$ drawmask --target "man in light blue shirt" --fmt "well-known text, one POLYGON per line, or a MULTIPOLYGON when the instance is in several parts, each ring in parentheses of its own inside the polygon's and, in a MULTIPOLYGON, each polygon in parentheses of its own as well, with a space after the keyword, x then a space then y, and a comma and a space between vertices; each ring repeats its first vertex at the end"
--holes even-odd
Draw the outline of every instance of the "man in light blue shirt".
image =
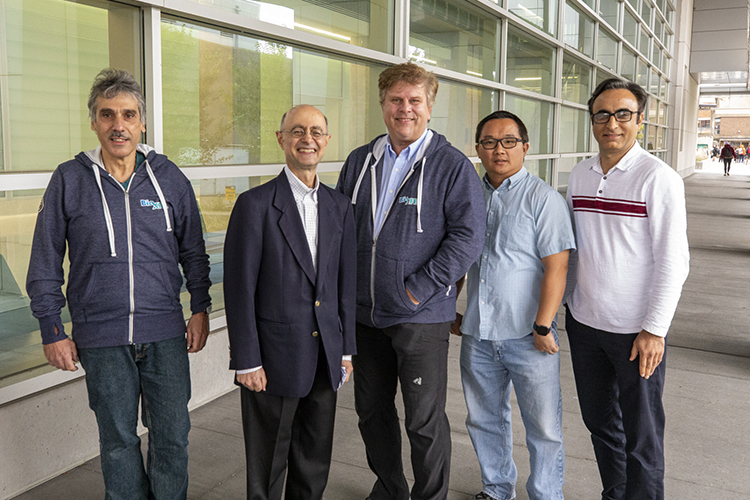
POLYGON ((461 363, 462 382, 468 411, 466 424, 480 463, 484 490, 470 498, 504 500, 514 498, 517 470, 512 458, 510 388, 513 383, 527 435, 531 473, 526 485, 530 500, 563 500, 565 457, 562 438, 562 402, 559 378, 559 358, 555 317, 565 290, 569 251, 575 248, 574 237, 565 200, 550 186, 524 169, 523 162, 529 147, 527 128, 518 117, 506 111, 498 111, 484 118, 477 126, 476 149, 486 171, 482 184, 487 210, 485 241, 482 253, 468 272, 466 314, 458 316, 451 332, 462 336, 461 363))

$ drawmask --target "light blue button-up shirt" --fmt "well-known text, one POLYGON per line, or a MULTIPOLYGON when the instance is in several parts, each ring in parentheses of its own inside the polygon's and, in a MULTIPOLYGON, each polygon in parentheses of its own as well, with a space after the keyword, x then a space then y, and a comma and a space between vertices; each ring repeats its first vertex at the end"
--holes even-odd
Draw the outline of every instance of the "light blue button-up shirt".
POLYGON ((376 237, 381 228, 388 210, 396 195, 401 184, 407 175, 411 168, 416 155, 424 141, 428 133, 428 129, 425 129, 424 133, 397 156, 391 145, 390 136, 388 136, 383 156, 382 175, 378 196, 374 225, 375 231, 374 233, 376 237))
POLYGON ((461 328, 462 333, 484 340, 498 341, 524 337, 532 332, 539 305, 539 299, 544 268, 541 259, 568 249, 575 249, 575 242, 569 213, 565 200, 549 185, 523 168, 505 181, 495 190, 485 177, 482 182, 487 212, 485 240, 481 256, 469 269, 467 281, 467 308, 461 328))

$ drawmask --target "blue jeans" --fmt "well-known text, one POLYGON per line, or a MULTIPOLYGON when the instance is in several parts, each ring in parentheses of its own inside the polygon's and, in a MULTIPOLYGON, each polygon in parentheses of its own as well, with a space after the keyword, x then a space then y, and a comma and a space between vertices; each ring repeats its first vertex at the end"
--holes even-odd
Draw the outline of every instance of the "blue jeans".
POLYGON ((188 462, 187 449, 190 424, 187 406, 191 392, 188 357, 185 337, 178 337, 157 342, 114 347, 78 349, 79 357, 85 371, 90 408, 95 412, 99 430, 102 472, 104 477, 106 500, 185 500, 187 495, 188 479, 187 466, 188 462), (145 471, 140 446, 140 439, 136 433, 139 399, 142 404, 142 422, 149 430, 148 457, 145 471))
MULTIPOLYGON (((463 388, 468 411, 466 425, 480 464, 484 492, 498 500, 514 499, 517 470, 512 457, 513 437, 511 426, 510 388, 512 382, 526 431, 526 441, 530 455, 530 476, 525 486, 530 500, 563 500, 565 457, 562 432, 562 402, 559 378, 559 354, 551 355, 535 350, 532 333, 522 338, 500 341, 481 340, 469 335, 463 335, 460 360, 463 388)), ((550 334, 557 338, 557 329, 554 323, 550 334)))

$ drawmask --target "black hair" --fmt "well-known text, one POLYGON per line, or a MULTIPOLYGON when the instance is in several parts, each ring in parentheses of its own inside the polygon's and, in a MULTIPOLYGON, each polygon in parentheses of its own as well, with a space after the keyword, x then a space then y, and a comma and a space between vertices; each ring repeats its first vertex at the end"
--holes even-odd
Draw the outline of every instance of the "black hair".
POLYGON ((529 138, 527 128, 521 119, 513 113, 502 110, 500 111, 496 111, 485 117, 478 123, 475 135, 475 142, 479 143, 482 130, 485 124, 491 120, 500 119, 512 119, 517 125, 520 136, 523 143, 529 143, 529 138))
POLYGON ((610 78, 600 83, 596 88, 588 101, 588 107, 590 115, 593 115, 593 106, 596 99, 604 92, 608 90, 614 90, 621 89, 630 91, 636 99, 638 104, 638 115, 640 116, 645 110, 648 97, 647 93, 641 86, 636 83, 617 78, 610 78))

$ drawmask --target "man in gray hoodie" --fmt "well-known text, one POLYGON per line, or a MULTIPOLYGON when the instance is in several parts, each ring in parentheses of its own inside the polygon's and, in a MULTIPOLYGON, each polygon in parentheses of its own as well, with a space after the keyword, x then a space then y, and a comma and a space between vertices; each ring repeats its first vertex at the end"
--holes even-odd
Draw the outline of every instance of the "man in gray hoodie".
POLYGON ((485 227, 484 199, 477 173, 467 157, 436 132, 427 128, 439 83, 434 74, 413 63, 401 63, 382 72, 379 78, 380 103, 388 133, 351 152, 342 169, 336 189, 352 198, 357 228, 357 354, 354 358, 355 403, 370 468, 378 476, 369 496, 370 500, 407 500, 410 493, 402 468, 400 426, 395 404, 396 387, 400 382, 405 408, 405 424, 411 447, 411 458, 415 479, 410 497, 421 500, 444 500, 447 496, 450 465, 450 430, 445 410, 447 382, 447 358, 450 326, 455 317, 456 285, 481 252, 485 227))
POLYGON ((187 492, 187 447, 190 424, 187 406, 190 396, 189 352, 200 352, 206 342, 211 301, 208 262, 197 204, 190 182, 170 160, 138 141, 145 130, 143 97, 139 84, 125 71, 107 69, 97 75, 88 102, 92 130, 98 135, 100 146, 60 165, 53 173, 38 211, 27 281, 32 313, 39 320, 45 356, 53 367, 75 372, 79 360, 85 371, 90 408, 95 412, 99 429, 102 471, 108 500, 186 499, 187 492), (142 404, 142 421, 149 430, 148 462, 145 471, 137 432, 138 404, 142 404), (193 314, 186 327, 179 298, 183 282, 181 264, 193 314), (60 314, 67 300, 72 322, 72 339, 65 334, 60 314), (66 295, 61 290, 65 277, 62 265, 67 245, 70 265, 66 295))

